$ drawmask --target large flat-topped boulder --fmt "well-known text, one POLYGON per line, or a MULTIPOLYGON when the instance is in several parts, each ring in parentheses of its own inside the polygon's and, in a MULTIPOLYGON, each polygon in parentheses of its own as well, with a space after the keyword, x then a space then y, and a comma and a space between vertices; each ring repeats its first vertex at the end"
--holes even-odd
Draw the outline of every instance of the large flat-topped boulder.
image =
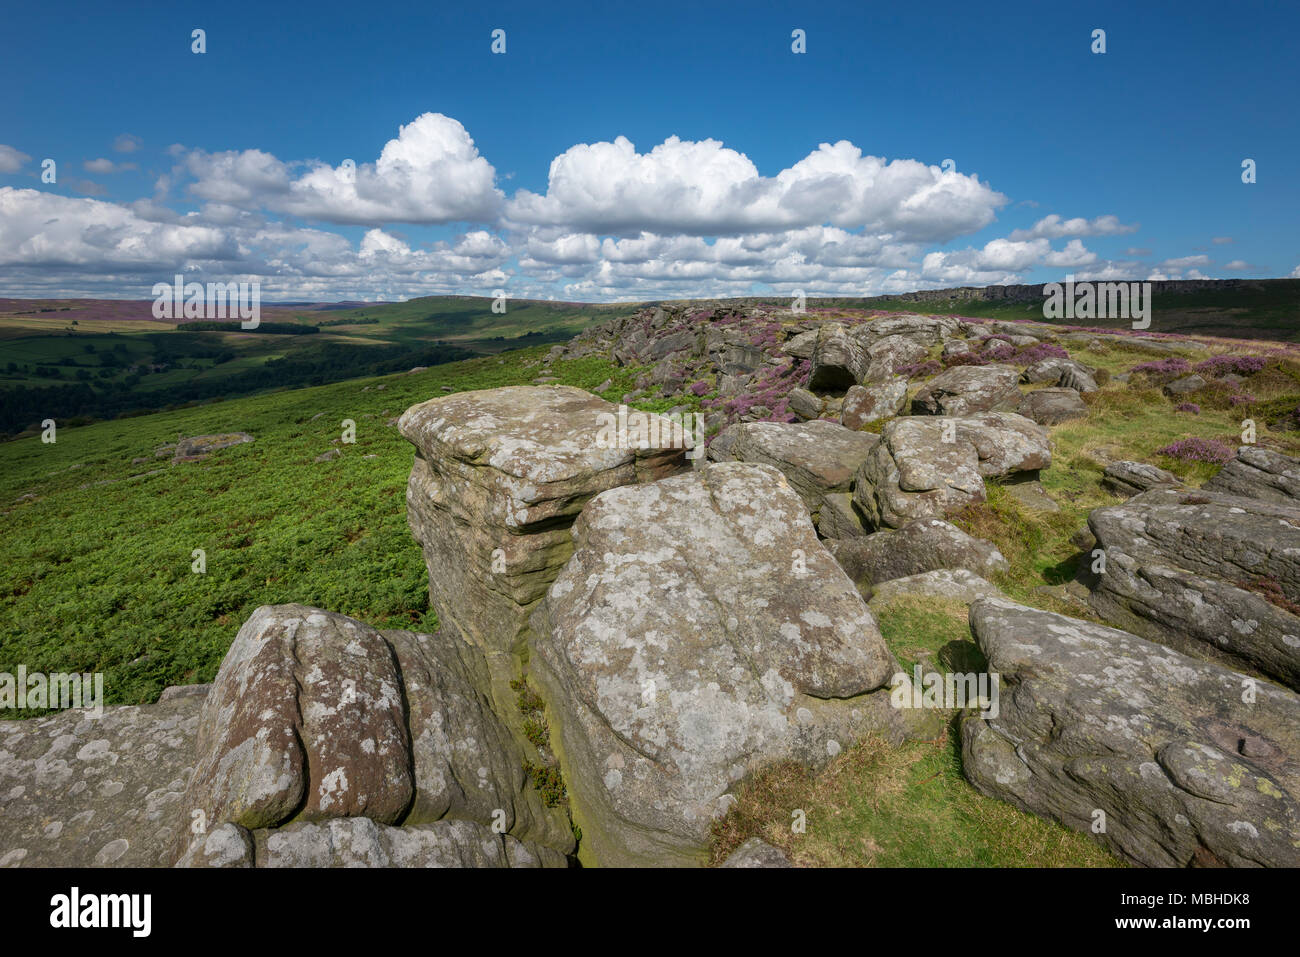
POLYGON ((965 718, 962 728, 963 768, 969 780, 982 792, 1086 833, 1132 863, 1150 866, 1300 866, 1300 696, 1267 682, 1251 682, 1237 672, 1191 658, 1119 630, 1022 606, 1002 598, 981 598, 971 606, 970 623, 976 640, 1001 682, 997 715, 965 718))
POLYGON ((499 675, 510 670, 495 658, 521 650, 530 606, 540 598, 572 551, 568 527, 591 497, 612 487, 654 480, 690 467, 686 454, 692 439, 669 419, 627 411, 579 389, 565 386, 520 386, 456 394, 427 401, 405 411, 397 427, 417 450, 407 489, 408 520, 424 554, 429 573, 430 599, 441 620, 454 623, 466 639, 484 649, 499 675))
POLYGON ((1253 670, 1300 689, 1300 530, 1300 506, 1208 492, 1156 489, 1139 494, 1120 505, 1093 509, 1088 524, 1105 556, 1104 571, 1085 574, 1091 606, 1105 619, 1151 639, 1161 641, 1187 654, 1253 670))
POLYGON ((741 461, 768 464, 782 472, 804 501, 815 522, 828 493, 849 493, 855 473, 879 440, 879 435, 854 431, 826 419, 799 423, 755 422, 733 424, 715 437, 709 448, 709 458, 715 461, 741 461))
POLYGON ((889 704, 886 684, 897 667, 861 597, 817 538, 803 502, 779 471, 764 465, 722 461, 686 475, 607 491, 591 501, 573 527, 576 551, 534 614, 530 667, 548 702, 548 716, 586 854, 601 864, 686 864, 702 862, 711 822, 730 806, 730 791, 741 778, 770 762, 790 758, 819 765, 869 729, 897 738, 900 719, 889 704))

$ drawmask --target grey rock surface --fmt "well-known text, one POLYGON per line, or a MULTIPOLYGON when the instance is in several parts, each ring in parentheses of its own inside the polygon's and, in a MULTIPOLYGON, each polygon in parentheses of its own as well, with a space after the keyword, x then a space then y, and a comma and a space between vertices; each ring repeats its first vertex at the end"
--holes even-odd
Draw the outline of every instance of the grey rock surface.
POLYGON ((995 718, 967 717, 962 724, 963 768, 968 779, 982 792, 1089 834, 1129 862, 1149 866, 1186 866, 1194 862, 1241 866, 1298 866, 1300 856, 1300 696, 1265 682, 1248 691, 1243 675, 1184 655, 1118 630, 1022 606, 1005 599, 982 598, 970 607, 971 629, 993 672, 1000 675, 999 713, 995 718), (1100 814, 1104 815, 1104 832, 1093 833, 1100 814))

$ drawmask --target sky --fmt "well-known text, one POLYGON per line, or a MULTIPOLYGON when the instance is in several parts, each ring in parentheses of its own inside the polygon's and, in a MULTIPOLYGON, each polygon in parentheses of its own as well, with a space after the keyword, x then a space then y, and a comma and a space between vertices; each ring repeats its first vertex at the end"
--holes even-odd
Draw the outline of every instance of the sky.
POLYGON ((1300 277, 1299 2, 1125 3, 712 3, 422 4, 173 2, 8 5, 0 55, 0 297, 149 298, 157 281, 259 281, 262 302, 388 300, 443 293, 589 301, 756 295, 879 295, 925 288, 1060 280, 1300 277))

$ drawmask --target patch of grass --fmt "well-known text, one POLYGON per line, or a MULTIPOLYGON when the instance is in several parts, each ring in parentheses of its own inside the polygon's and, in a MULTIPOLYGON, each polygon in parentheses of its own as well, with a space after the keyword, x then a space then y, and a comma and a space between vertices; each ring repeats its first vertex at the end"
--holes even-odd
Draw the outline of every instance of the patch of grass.
POLYGON ((873 604, 872 609, 886 645, 906 672, 910 672, 918 663, 928 670, 951 664, 960 666, 953 669, 962 672, 984 670, 982 655, 972 639, 969 630, 967 605, 957 600, 901 595, 883 605, 873 604), (978 663, 977 667, 968 667, 973 663, 978 663))
MULTIPOLYGON (((433 367, 425 372, 365 379, 69 428, 60 424, 54 444, 30 438, 0 444, 0 671, 103 672, 108 705, 152 702, 167 685, 210 681, 241 624, 259 605, 296 602, 328 608, 380 627, 436 631, 437 617, 427 604, 427 571, 405 519, 404 494, 414 452, 389 422, 413 404, 452 392, 531 382, 546 346, 433 367), (171 465, 168 458, 155 458, 155 449, 184 436, 247 430, 255 441, 214 453, 204 461, 171 465), (356 444, 340 443, 344 418, 356 422, 356 444), (192 572, 195 548, 206 554, 206 573, 192 572), (338 460, 316 463, 313 458, 330 449, 343 450, 338 460)), ((576 384, 592 388, 619 370, 590 361, 569 371, 576 384)))
POLYGON ((880 738, 865 738, 838 755, 820 774, 794 762, 779 763, 740 783, 735 804, 714 827, 709 862, 717 864, 749 838, 759 837, 784 851, 795 865, 815 867, 1106 867, 1123 865, 1089 838, 980 794, 962 777, 955 733, 930 742, 913 742, 896 749, 880 738), (794 824, 801 817, 806 822, 802 834, 795 831, 794 824))

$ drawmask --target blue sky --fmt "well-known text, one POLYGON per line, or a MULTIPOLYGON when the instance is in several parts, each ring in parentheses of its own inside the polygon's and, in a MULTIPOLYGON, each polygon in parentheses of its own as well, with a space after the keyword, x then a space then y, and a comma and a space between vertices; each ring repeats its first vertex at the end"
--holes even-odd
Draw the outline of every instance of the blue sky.
POLYGON ((0 107, 0 296, 94 295, 145 299, 152 284, 184 270, 189 278, 260 280, 263 300, 400 298, 441 292, 593 300, 781 293, 868 295, 927 287, 1097 277, 1130 279, 1300 275, 1296 40, 1300 6, 1285 3, 955 4, 684 3, 371 7, 354 3, 173 3, 16 5, 7 12, 0 80, 11 93, 0 107), (207 53, 191 53, 193 28, 206 30, 207 53), (1106 30, 1106 53, 1092 53, 1092 30, 1106 30), (807 53, 792 53, 792 30, 805 30, 807 53), (493 55, 491 31, 505 30, 506 53, 493 55), (1241 183, 1244 158, 1256 161, 1256 183, 1241 183), (56 160, 57 181, 41 182, 41 162, 56 160))

